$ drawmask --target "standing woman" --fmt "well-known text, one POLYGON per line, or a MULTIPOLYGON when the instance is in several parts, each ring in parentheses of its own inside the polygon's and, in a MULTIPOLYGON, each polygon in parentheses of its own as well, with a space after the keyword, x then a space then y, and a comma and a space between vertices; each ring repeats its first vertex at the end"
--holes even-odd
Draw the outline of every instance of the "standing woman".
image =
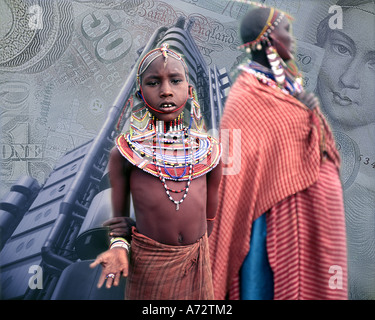
POLYGON ((221 132, 237 130, 241 132, 240 151, 235 152, 234 146, 239 143, 230 139, 222 142, 224 156, 233 151, 232 157, 241 157, 241 166, 237 174, 223 175, 219 191, 219 204, 215 226, 210 238, 210 248, 215 299, 347 299, 347 260, 345 223, 341 183, 339 177, 340 160, 331 131, 320 111, 318 99, 311 93, 305 93, 298 79, 298 71, 293 62, 294 40, 291 34, 289 17, 279 10, 262 6, 251 11, 244 17, 240 28, 243 46, 252 56, 252 61, 239 67, 240 73, 229 94, 221 124, 221 132))

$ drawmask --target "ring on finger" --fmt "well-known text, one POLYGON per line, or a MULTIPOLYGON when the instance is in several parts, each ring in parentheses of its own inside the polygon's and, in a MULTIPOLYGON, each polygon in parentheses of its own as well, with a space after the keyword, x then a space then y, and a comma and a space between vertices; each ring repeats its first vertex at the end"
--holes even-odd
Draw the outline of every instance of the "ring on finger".
POLYGON ((115 278, 115 274, 111 273, 109 275, 108 273, 106 277, 107 279, 110 278, 114 279, 115 278))

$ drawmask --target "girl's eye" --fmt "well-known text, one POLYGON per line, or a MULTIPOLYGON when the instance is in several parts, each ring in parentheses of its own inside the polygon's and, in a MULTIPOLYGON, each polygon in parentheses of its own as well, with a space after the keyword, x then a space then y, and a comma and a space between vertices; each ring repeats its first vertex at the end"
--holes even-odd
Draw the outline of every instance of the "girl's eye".
POLYGON ((156 81, 150 81, 145 84, 148 86, 155 86, 159 83, 156 81))

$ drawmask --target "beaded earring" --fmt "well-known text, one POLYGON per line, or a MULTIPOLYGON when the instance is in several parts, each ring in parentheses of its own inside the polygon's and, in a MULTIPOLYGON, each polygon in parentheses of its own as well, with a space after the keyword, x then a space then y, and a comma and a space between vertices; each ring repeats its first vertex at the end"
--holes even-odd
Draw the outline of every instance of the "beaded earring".
POLYGON ((189 128, 195 130, 193 131, 201 132, 206 130, 205 125, 203 117, 201 112, 201 108, 198 102, 198 101, 195 89, 192 87, 190 87, 189 92, 190 109, 190 123, 189 128))
POLYGON ((268 61, 270 65, 276 81, 279 86, 283 87, 285 83, 285 71, 283 65, 282 60, 275 48, 272 46, 270 42, 268 42, 268 44, 265 50, 268 61))

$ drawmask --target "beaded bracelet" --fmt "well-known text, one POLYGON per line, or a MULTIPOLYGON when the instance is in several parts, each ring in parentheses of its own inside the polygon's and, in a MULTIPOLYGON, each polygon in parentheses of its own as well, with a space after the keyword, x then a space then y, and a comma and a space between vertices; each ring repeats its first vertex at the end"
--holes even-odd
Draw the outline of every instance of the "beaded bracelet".
POLYGON ((116 247, 120 247, 125 248, 129 253, 130 248, 130 244, 129 243, 126 239, 119 237, 114 237, 116 238, 111 238, 110 243, 110 249, 112 249, 116 247))

